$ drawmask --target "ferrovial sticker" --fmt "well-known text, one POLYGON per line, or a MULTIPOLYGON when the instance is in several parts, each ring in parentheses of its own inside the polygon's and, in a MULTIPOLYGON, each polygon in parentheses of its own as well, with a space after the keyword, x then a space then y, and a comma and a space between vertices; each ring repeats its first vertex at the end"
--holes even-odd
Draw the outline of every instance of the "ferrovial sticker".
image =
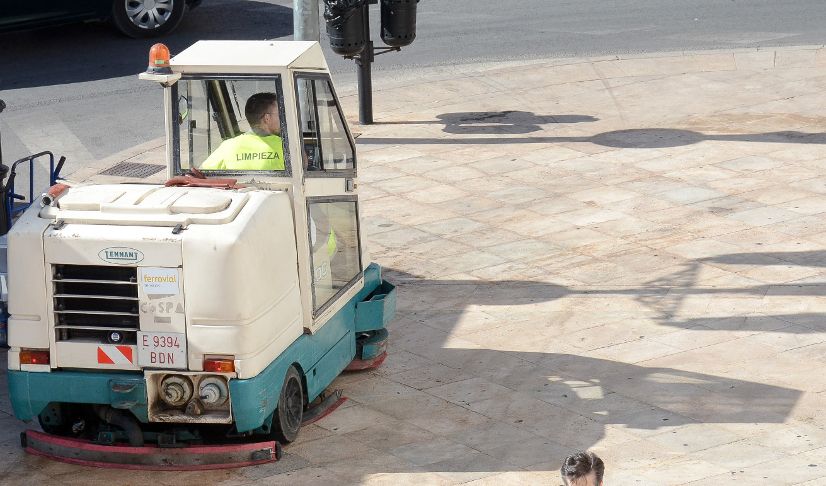
POLYGON ((141 282, 143 293, 149 295, 153 294, 174 295, 179 295, 178 268, 154 268, 146 267, 142 269, 141 282))

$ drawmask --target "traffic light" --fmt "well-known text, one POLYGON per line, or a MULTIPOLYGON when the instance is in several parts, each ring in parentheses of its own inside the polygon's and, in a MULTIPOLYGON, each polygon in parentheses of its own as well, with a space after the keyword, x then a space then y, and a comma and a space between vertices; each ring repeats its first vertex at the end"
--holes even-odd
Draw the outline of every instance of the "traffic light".
POLYGON ((324 16, 326 23, 326 31, 329 38, 332 51, 337 54, 344 56, 354 56, 362 52, 366 44, 363 9, 367 8, 365 0, 325 0, 325 9, 324 16))
POLYGON ((417 4, 420 0, 381 0, 381 39, 387 45, 393 47, 402 47, 410 45, 415 40, 416 34, 416 18, 417 4))

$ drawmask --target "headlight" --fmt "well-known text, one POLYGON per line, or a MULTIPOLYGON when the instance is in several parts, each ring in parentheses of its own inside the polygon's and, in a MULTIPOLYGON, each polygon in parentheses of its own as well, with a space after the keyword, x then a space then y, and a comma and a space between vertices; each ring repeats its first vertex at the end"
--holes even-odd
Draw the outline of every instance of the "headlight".
POLYGON ((160 394, 163 401, 168 405, 174 407, 179 407, 184 405, 192 398, 193 392, 193 385, 189 378, 181 375, 169 375, 163 379, 160 388, 160 394))
POLYGON ((222 379, 215 377, 206 377, 200 381, 199 388, 199 396, 203 403, 209 406, 219 406, 224 404, 228 397, 228 389, 226 384, 222 379))

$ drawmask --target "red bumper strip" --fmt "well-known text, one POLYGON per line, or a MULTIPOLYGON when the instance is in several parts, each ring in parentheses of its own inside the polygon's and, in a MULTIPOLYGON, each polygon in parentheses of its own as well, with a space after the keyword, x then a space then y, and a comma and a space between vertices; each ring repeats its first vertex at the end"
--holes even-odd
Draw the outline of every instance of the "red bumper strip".
POLYGON ((302 426, 307 425, 318 422, 320 420, 329 415, 342 405, 347 399, 346 397, 342 397, 326 410, 320 414, 318 416, 306 421, 307 422, 302 422, 302 426))
POLYGON ((351 371, 369 369, 377 367, 381 365, 387 356, 387 352, 385 352, 380 355, 370 359, 362 360, 354 359, 344 370, 351 371))
POLYGON ((26 451, 32 454, 67 463, 96 467, 141 470, 196 470, 230 468, 263 464, 275 461, 280 454, 280 445, 273 441, 257 443, 210 446, 195 446, 184 448, 160 448, 156 446, 148 446, 139 448, 124 446, 105 446, 91 443, 87 441, 56 436, 35 431, 29 430, 26 433, 26 451))

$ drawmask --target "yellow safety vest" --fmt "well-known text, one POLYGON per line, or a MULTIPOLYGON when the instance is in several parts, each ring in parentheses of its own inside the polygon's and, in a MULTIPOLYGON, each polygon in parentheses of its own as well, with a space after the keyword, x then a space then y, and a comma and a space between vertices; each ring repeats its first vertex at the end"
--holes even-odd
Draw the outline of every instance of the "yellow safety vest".
POLYGON ((334 230, 330 227, 330 235, 327 243, 328 249, 328 256, 332 257, 332 256, 335 252, 337 248, 337 244, 336 243, 334 230))
POLYGON ((221 144, 205 161, 199 168, 209 170, 265 170, 280 171, 285 169, 283 151, 283 143, 281 137, 277 135, 260 136, 254 133, 245 133, 231 139, 224 140, 221 144))

